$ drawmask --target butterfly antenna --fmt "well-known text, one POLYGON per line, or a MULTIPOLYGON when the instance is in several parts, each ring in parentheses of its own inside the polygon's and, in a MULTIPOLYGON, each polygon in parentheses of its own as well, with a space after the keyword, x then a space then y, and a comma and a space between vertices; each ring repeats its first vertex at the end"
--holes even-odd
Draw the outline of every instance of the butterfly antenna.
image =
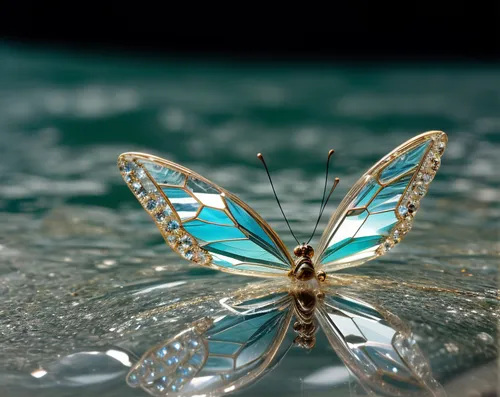
POLYGON ((280 202, 277 195, 272 181, 271 176, 266 163, 262 154, 258 152, 257 156, 261 161, 263 164, 270 183, 277 203, 280 209, 286 223, 293 237, 297 243, 299 246, 300 244, 299 240, 296 237, 283 210, 280 202))
POLYGON ((320 209, 316 223, 310 238, 307 242, 308 245, 313 238, 319 224, 321 217, 331 195, 340 181, 339 178, 336 178, 327 198, 325 199, 328 180, 330 160, 334 152, 332 148, 328 153, 326 165, 325 179, 322 199, 320 205, 320 209))

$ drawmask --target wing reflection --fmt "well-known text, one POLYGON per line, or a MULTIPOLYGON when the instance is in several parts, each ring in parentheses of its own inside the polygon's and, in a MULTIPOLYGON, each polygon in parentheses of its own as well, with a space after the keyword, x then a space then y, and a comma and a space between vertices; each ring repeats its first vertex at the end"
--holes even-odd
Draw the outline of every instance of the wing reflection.
POLYGON ((194 395, 216 395, 237 389, 254 380, 266 370, 273 360, 278 362, 280 357, 275 357, 278 351, 287 352, 280 348, 293 314, 291 296, 285 292, 237 303, 231 298, 222 299, 221 304, 228 309, 228 314, 215 318, 205 317, 191 325, 185 330, 165 342, 149 350, 132 368, 127 377, 127 383, 133 387, 141 387, 149 393, 156 396, 175 395, 189 396, 194 395))
POLYGON ((430 366, 417 344, 409 329, 393 314, 359 300, 337 294, 327 294, 317 306, 316 317, 332 347, 348 368, 359 380, 361 385, 371 394, 386 396, 445 396, 444 391, 432 377, 430 366))
POLYGON ((162 343, 151 348, 134 364, 127 377, 127 384, 132 387, 140 387, 150 394, 156 396, 215 396, 231 392, 259 379, 278 364, 292 345, 308 349, 315 347, 317 323, 323 331, 334 350, 369 395, 394 396, 444 396, 443 390, 432 377, 429 364, 424 357, 407 327, 393 314, 364 302, 337 293, 296 286, 289 290, 268 293, 254 286, 249 291, 241 290, 234 295, 222 298, 219 302, 225 313, 216 317, 205 317, 188 325, 186 329, 162 343), (289 326, 294 317, 293 330, 296 335, 294 341, 286 337, 293 329, 289 326))

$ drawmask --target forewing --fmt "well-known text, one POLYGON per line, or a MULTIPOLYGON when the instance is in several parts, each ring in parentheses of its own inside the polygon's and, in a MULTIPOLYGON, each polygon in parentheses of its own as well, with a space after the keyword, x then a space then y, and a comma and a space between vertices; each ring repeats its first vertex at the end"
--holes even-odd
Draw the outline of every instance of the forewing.
POLYGON ((230 307, 229 313, 215 319, 206 317, 198 321, 181 333, 146 352, 132 368, 127 376, 127 383, 132 387, 140 387, 154 396, 174 396, 219 395, 223 393, 236 390, 258 379, 287 352, 290 346, 282 346, 292 315, 291 300, 287 292, 274 294, 233 305, 227 302, 223 305, 230 307))
POLYGON ((235 272, 262 277, 286 275, 293 262, 283 243, 267 223, 254 211, 235 196, 192 171, 169 161, 150 155, 138 153, 125 153, 119 156, 118 162, 123 178, 144 208, 153 218, 163 236, 172 249, 185 258, 198 264, 229 272, 235 272))
POLYGON ((425 194, 439 167, 441 157, 447 144, 447 137, 444 132, 432 131, 417 136, 398 147, 382 159, 366 172, 347 194, 330 220, 319 244, 316 264, 328 271, 334 271, 347 267, 356 266, 384 254, 403 238, 410 230, 421 199, 425 194))
POLYGON ((432 376, 430 365, 418 346, 409 329, 393 314, 359 300, 342 295, 333 294, 326 294, 324 301, 319 304, 316 313, 316 317, 332 347, 348 368, 359 380, 361 385, 372 395, 430 397, 444 396, 442 388, 432 376))

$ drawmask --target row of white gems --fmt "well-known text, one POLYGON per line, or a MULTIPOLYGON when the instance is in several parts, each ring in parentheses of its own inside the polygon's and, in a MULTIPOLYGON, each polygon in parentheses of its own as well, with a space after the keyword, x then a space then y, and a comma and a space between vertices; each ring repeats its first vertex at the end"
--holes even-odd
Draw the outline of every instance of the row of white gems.
POLYGON ((444 152, 446 145, 446 141, 443 135, 434 137, 429 151, 422 165, 418 171, 417 176, 407 190, 400 202, 400 204, 396 209, 397 216, 401 221, 392 229, 384 243, 377 249, 377 253, 381 255, 390 250, 395 244, 399 243, 406 234, 411 230, 414 217, 419 208, 420 202, 427 192, 428 188, 441 164, 441 157, 444 152))
POLYGON ((173 214, 172 210, 156 187, 149 178, 145 171, 139 163, 130 160, 121 162, 119 166, 122 176, 146 211, 151 214, 156 223, 164 235, 167 242, 172 249, 180 253, 184 258, 197 263, 205 265, 211 262, 211 256, 207 251, 199 247, 197 243, 182 227, 180 223, 173 214))

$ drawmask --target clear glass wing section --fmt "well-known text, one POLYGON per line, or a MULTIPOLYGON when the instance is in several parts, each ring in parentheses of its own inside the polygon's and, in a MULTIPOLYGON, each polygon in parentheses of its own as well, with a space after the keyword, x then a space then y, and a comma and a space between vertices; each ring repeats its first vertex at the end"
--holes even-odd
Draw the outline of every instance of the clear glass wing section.
POLYGON ((428 187, 440 165, 440 157, 444 151, 447 139, 443 132, 429 132, 416 137, 397 148, 367 171, 353 187, 332 217, 321 239, 315 261, 327 271, 333 271, 352 266, 356 266, 386 253, 406 235, 411 228, 414 217, 418 209, 421 198, 426 194, 428 187))
POLYGON ((199 264, 230 272, 236 272, 262 277, 285 276, 291 267, 293 262, 284 245, 268 225, 252 210, 233 195, 191 171, 173 163, 150 155, 126 153, 119 157, 119 165, 123 177, 136 197, 155 221, 166 241, 173 250, 185 258, 199 264))
POLYGON ((432 376, 429 363, 419 348, 413 336, 406 326, 394 314, 384 311, 358 299, 332 293, 327 294, 323 302, 319 304, 316 313, 316 317, 334 350, 353 374, 360 379, 360 383, 369 392, 387 396, 422 396, 431 397, 444 396, 442 388, 432 376))

